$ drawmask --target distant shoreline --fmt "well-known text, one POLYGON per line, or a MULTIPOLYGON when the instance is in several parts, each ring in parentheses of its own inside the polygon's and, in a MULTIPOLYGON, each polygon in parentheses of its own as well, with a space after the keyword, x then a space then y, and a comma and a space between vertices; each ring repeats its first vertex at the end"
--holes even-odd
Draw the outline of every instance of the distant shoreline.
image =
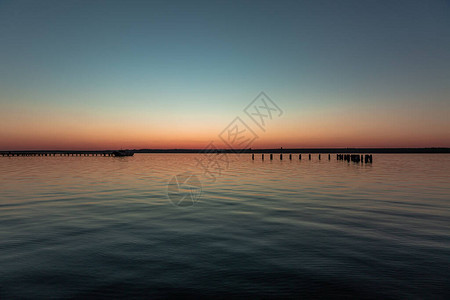
MULTIPOLYGON (((213 153, 221 152, 226 153, 328 153, 332 154, 339 153, 381 153, 390 154, 424 154, 428 153, 433 154, 446 153, 450 153, 450 148, 442 147, 432 147, 428 148, 299 148, 255 149, 240 149, 236 150, 228 149, 213 149, 215 150, 207 149, 208 150, 200 149, 129 149, 136 153, 213 153)), ((1 151, 0 149, 0 154, 15 153, 52 153, 56 154, 75 153, 108 153, 115 150, 19 150, 1 151)))
POLYGON ((237 153, 396 153, 401 154, 414 153, 418 154, 423 153, 450 153, 450 148, 446 148, 440 147, 442 148, 300 148, 256 149, 242 149, 238 150, 226 149, 211 150, 193 149, 147 149, 133 150, 137 153, 197 153, 214 152, 237 153))

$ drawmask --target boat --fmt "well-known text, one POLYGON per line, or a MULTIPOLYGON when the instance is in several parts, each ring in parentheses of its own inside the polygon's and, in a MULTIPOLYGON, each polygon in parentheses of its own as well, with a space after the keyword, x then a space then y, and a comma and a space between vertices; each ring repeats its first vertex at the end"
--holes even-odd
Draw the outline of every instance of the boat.
POLYGON ((130 150, 116 150, 118 151, 113 151, 113 153, 112 154, 117 157, 133 156, 134 154, 134 152, 130 150))

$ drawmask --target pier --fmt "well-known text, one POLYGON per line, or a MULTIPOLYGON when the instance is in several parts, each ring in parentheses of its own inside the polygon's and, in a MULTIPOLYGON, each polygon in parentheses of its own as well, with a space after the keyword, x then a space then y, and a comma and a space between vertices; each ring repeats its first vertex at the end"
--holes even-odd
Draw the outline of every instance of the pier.
POLYGON ((60 157, 64 156, 79 157, 90 157, 95 156, 110 157, 114 157, 117 151, 111 150, 104 150, 102 151, 0 151, 0 156, 5 157, 60 157))
MULTIPOLYGON (((371 154, 336 154, 336 160, 339 161, 344 161, 358 163, 362 163, 371 164, 373 161, 373 155, 371 154)), ((312 161, 312 155, 308 153, 308 159, 312 161)), ((321 160, 321 154, 318 154, 317 157, 318 160, 321 160)), ((274 154, 270 153, 270 160, 273 160, 273 155, 274 154)), ((328 160, 331 161, 331 154, 328 154, 328 160)), ((253 152, 252 155, 252 160, 255 160, 255 156, 253 152)), ((289 160, 292 160, 292 154, 289 154, 289 160)), ((301 154, 299 154, 299 155, 299 160, 303 159, 301 154)), ((283 157, 281 153, 280 156, 280 160, 283 160, 283 157)), ((264 160, 264 154, 262 154, 261 159, 264 160)))
POLYGON ((350 162, 350 161, 358 163, 360 162, 363 163, 371 163, 373 162, 373 158, 372 154, 358 155, 360 154, 337 154, 337 160, 341 160, 350 162))

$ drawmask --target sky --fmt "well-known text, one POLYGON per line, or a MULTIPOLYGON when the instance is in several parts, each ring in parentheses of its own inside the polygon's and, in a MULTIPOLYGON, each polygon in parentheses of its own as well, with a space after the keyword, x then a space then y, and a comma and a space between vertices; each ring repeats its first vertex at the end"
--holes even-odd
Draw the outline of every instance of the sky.
POLYGON ((257 137, 247 146, 254 148, 335 147, 450 147, 450 1, 149 1, 19 1, 0 0, 0 150, 76 150, 130 148, 204 148, 212 141, 219 147, 232 146, 222 134, 231 128, 236 117, 257 137), (245 108, 263 91, 281 111, 266 118, 263 130, 245 112, 245 108))

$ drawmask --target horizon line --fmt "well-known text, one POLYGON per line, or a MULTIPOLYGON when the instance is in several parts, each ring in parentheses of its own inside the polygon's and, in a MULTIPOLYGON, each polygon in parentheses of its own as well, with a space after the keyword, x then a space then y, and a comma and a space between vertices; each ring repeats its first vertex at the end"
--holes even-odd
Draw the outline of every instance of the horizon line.
MULTIPOLYGON (((314 148, 310 147, 306 148, 249 148, 241 149, 219 148, 213 149, 197 148, 152 148, 130 149, 123 149, 126 150, 130 150, 136 153, 216 153, 220 152, 225 153, 280 153, 284 152, 299 153, 330 153, 351 152, 394 153, 450 153, 450 147, 318 147, 314 148)), ((0 150, 0 153, 4 154, 9 153, 31 153, 35 152, 42 153, 88 153, 111 152, 119 149, 87 150, 47 150, 41 149, 39 150, 0 150)))

